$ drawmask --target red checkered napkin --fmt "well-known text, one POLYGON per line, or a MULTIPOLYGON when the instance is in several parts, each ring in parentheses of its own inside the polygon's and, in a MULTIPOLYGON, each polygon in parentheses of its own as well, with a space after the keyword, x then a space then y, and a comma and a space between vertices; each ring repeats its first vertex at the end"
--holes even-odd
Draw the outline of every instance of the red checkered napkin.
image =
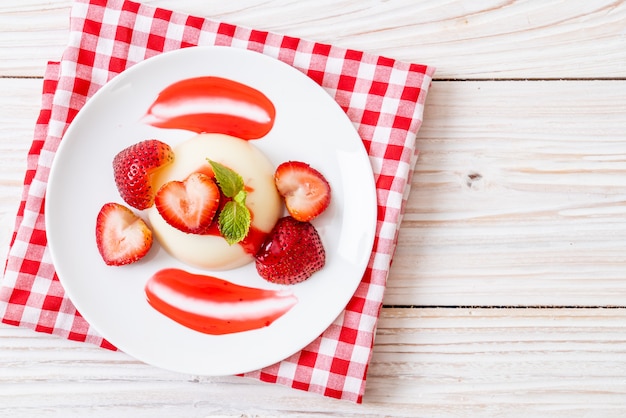
POLYGON ((367 368, 371 356, 376 326, 391 261, 417 155, 414 139, 420 126, 426 97, 434 69, 426 66, 400 62, 387 58, 187 15, 123 0, 78 0, 72 6, 69 44, 60 63, 50 63, 45 74, 42 107, 29 154, 22 199, 0 292, 0 315, 2 322, 114 349, 81 317, 65 294, 56 275, 48 250, 44 221, 44 198, 50 167, 63 133, 86 100, 111 78, 137 62, 166 51, 196 45, 224 45, 258 51, 292 65, 320 84, 343 108, 357 129, 369 154, 377 186, 378 218, 374 248, 366 272, 355 294, 343 312, 323 334, 300 352, 274 365, 245 376, 322 394, 326 396, 362 402, 367 368))

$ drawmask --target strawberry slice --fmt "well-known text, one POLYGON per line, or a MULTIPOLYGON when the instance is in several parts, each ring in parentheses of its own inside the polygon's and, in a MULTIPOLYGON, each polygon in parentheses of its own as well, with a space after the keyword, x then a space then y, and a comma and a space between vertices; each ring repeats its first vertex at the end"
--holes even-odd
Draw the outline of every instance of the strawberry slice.
POLYGON ((317 230, 311 223, 298 221, 290 216, 280 218, 256 255, 256 268, 259 275, 269 282, 280 284, 294 284, 304 281, 325 265, 325 251, 317 230))
POLYGON ((144 257, 151 247, 153 240, 152 233, 145 222, 127 207, 117 203, 105 203, 101 209, 97 217, 95 230, 97 247, 106 265, 118 266, 132 263, 144 257))
POLYGON ((331 191, 329 183, 321 173, 303 162, 295 161, 291 161, 280 164, 277 168, 274 176, 277 189, 280 195, 284 197, 285 204, 290 215, 297 220, 302 221, 309 221, 320 215, 330 205, 331 191))
POLYGON ((174 154, 170 146, 156 139, 149 139, 130 146, 121 151, 114 157, 113 164, 115 183, 122 199, 129 205, 139 210, 147 209, 153 205, 155 192, 150 179, 151 175, 157 170, 172 162, 174 158, 174 154))
POLYGON ((220 191, 213 178, 198 172, 190 174, 184 181, 171 181, 165 184, 160 188, 155 197, 155 205, 159 213, 168 224, 186 233, 202 234, 209 228, 220 204, 220 191))

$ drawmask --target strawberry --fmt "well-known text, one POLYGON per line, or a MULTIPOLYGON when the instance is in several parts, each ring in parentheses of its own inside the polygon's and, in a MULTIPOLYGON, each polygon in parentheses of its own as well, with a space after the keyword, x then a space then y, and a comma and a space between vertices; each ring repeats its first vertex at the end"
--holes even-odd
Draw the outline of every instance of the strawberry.
POLYGON ((281 284, 293 284, 301 282, 307 279, 314 273, 322 268, 325 264, 325 251, 318 233, 312 223, 299 221, 290 216, 279 219, 256 255, 256 268, 261 277, 272 283, 281 284))
POLYGON ((327 208, 330 203, 331 193, 331 189, 328 182, 321 173, 303 162, 295 161, 291 161, 280 164, 277 168, 274 176, 277 189, 280 194, 284 198, 287 209, 290 215, 297 220, 302 221, 309 221, 321 214, 327 208))
POLYGON ((204 174, 198 172, 190 174, 184 181, 171 181, 163 185, 158 191, 155 197, 155 205, 159 213, 168 224, 186 233, 202 234, 209 228, 220 204, 220 190, 212 178, 204 174))
POLYGON ((145 222, 127 207, 117 203, 106 203, 101 209, 97 217, 95 230, 97 247, 106 265, 118 266, 132 263, 144 257, 151 247, 153 240, 152 233, 145 222))
POLYGON ((121 151, 114 157, 113 164, 115 183, 122 199, 129 205, 139 210, 147 209, 153 205, 155 191, 149 179, 152 173, 173 161, 174 154, 170 146, 156 139, 148 139, 130 146, 121 151))

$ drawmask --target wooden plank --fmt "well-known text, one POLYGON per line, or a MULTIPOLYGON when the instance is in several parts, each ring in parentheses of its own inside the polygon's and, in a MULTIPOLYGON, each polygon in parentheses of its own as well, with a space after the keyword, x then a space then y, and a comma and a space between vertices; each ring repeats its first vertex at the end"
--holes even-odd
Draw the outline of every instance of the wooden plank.
POLYGON ((583 305, 592 306, 623 305, 626 292, 626 165, 626 81, 557 81, 553 82, 435 82, 426 107, 425 120, 418 138, 418 146, 422 151, 412 183, 412 189, 385 300, 389 304, 474 306, 529 305, 583 305))
MULTIPOLYGON (((450 0, 364 2, 351 0, 326 0, 314 2, 287 2, 276 0, 242 0, 235 2, 188 0, 183 3, 175 0, 159 0, 146 3, 242 25, 366 51, 408 61, 438 66, 437 78, 608 78, 626 77, 626 35, 624 23, 626 19, 626 3, 609 0, 575 0, 564 3, 558 0, 505 2, 496 0, 477 2, 450 0)), ((45 61, 59 59, 67 39, 70 0, 4 0, 0 6, 0 75, 42 76, 45 61)))
MULTIPOLYGON (((385 298, 385 304, 430 306, 577 305, 593 306, 622 305, 626 288, 626 225, 623 221, 626 210, 626 170, 623 135, 626 124, 626 81, 554 82, 434 82, 418 142, 421 152, 385 298), (578 100, 582 92, 586 101, 578 100)), ((0 172, 0 251, 5 256, 20 195, 26 157, 39 104, 41 79, 0 80, 0 107, 7 110, 0 115, 0 146, 4 160, 0 172)))
POLYGON ((336 416, 512 416, 577 416, 623 416, 626 409, 626 309, 385 309, 382 313, 363 406, 334 400, 307 393, 236 377, 212 378, 177 374, 145 365, 125 355, 13 327, 0 326, 0 416, 88 416, 101 417, 126 416, 141 417, 180 416, 197 417, 210 415, 237 416, 331 415, 336 416))

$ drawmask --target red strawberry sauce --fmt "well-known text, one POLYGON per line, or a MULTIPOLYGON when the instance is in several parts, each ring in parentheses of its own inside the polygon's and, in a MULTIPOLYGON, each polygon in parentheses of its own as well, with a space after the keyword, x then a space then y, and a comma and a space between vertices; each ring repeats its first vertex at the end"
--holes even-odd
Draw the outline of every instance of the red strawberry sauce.
POLYGON ((206 334, 221 335, 259 329, 270 325, 290 310, 297 302, 297 297, 289 291, 264 289, 241 286, 225 280, 210 276, 190 273, 180 269, 169 268, 158 271, 146 282, 145 289, 148 303, 157 311, 184 326, 206 334))
MULTIPOLYGON (((249 230, 248 234, 243 240, 238 243, 244 250, 247 253, 254 256, 258 251, 260 249, 269 233, 260 230, 252 226, 251 226, 249 230)), ((222 236, 221 235, 218 228, 217 222, 213 222, 211 226, 204 235, 222 236)))
POLYGON ((160 92, 155 102, 151 105, 145 118, 144 122, 157 127, 173 129, 184 129, 199 133, 221 133, 231 135, 246 140, 261 138, 271 130, 274 123, 276 110, 271 100, 261 92, 247 85, 232 80, 219 77, 206 76, 181 80, 170 85, 160 92))

